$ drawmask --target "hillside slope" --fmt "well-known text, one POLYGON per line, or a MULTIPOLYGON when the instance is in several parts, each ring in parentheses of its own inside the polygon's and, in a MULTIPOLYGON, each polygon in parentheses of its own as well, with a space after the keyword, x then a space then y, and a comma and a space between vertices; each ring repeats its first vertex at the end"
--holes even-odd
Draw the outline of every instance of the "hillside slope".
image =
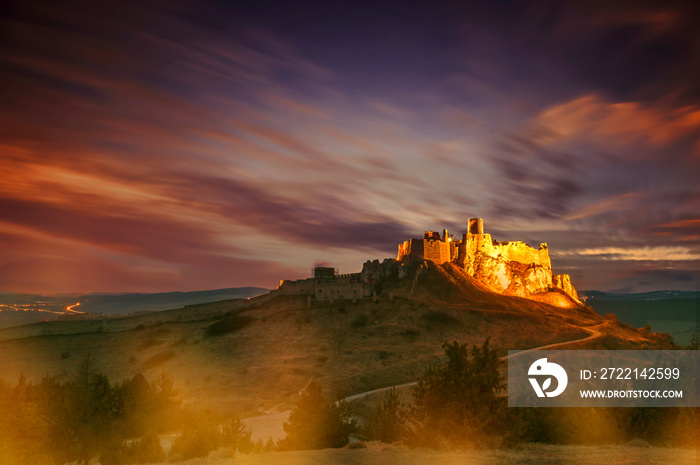
POLYGON ((443 341, 481 343, 488 337, 501 350, 520 349, 582 338, 589 334, 582 327, 596 328, 605 335, 592 343, 596 347, 623 348, 664 347, 669 344, 663 336, 647 334, 601 316, 586 307, 565 308, 521 298, 504 296, 485 289, 455 265, 427 263, 422 272, 401 280, 395 278, 384 283, 380 298, 356 301, 314 302, 309 306, 305 297, 269 294, 246 300, 234 300, 124 318, 46 323, 0 331, 0 379, 13 384, 22 373, 36 382, 47 373, 69 380, 89 358, 91 369, 105 373, 112 379, 125 379, 140 372, 152 380, 165 370, 173 377, 183 401, 250 414, 292 404, 298 392, 312 379, 318 380, 338 396, 415 380, 428 365, 441 359, 443 341))

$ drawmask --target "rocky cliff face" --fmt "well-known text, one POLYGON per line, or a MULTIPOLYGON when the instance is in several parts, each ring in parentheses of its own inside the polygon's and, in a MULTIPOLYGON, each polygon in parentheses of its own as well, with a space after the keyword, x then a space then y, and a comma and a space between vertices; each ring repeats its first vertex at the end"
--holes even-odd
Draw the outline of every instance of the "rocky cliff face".
POLYGON ((543 243, 537 250, 522 242, 508 242, 500 243, 492 240, 487 233, 480 237, 473 237, 467 246, 470 252, 464 264, 464 268, 469 274, 492 287, 495 291, 504 294, 525 297, 548 292, 551 288, 557 288, 567 293, 574 301, 578 302, 577 292, 574 288, 568 275, 553 275, 547 245, 543 243))
POLYGON ((552 277, 551 270, 541 265, 509 261, 500 256, 492 257, 485 254, 477 254, 472 264, 473 270, 470 274, 481 281, 488 284, 500 293, 525 297, 530 295, 547 291, 552 285, 552 277))
POLYGON ((553 275, 553 287, 560 289, 567 293, 577 301, 579 301, 577 291, 573 286, 571 282, 570 276, 566 274, 559 275, 553 275))
MULTIPOLYGON (((470 219, 468 231, 459 239, 449 235, 445 229, 442 236, 436 232, 425 231, 423 239, 411 239, 399 245, 398 261, 403 263, 405 259, 416 259, 430 261, 440 265, 450 261, 463 268, 468 274, 491 287, 494 291, 502 294, 526 297, 544 294, 555 288, 561 290, 571 297, 573 302, 581 303, 568 275, 553 275, 547 244, 543 243, 536 249, 521 241, 505 241, 501 242, 493 240, 490 234, 483 232, 483 223, 478 219, 470 219)), ((381 271, 373 269, 371 274, 381 275, 381 271)))

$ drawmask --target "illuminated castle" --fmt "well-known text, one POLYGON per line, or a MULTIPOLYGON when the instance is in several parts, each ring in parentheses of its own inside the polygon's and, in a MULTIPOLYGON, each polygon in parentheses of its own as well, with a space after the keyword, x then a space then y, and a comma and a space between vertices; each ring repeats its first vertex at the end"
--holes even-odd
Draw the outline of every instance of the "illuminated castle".
POLYGON ((467 273, 492 287, 496 292, 525 297, 546 292, 552 288, 561 289, 578 302, 577 292, 571 284, 569 275, 553 275, 547 244, 542 242, 537 250, 520 241, 505 241, 501 242, 493 240, 490 234, 484 233, 484 224, 482 218, 471 218, 461 239, 456 239, 444 229, 441 236, 438 232, 426 231, 422 239, 410 239, 399 245, 397 260, 428 260, 440 265, 451 262, 465 269, 467 273))
POLYGON ((484 233, 483 219, 471 218, 461 239, 457 239, 445 229, 442 233, 426 231, 422 238, 406 240, 398 246, 398 257, 394 259, 367 261, 360 273, 339 275, 334 268, 318 267, 314 269, 314 277, 295 281, 283 280, 277 289, 278 293, 286 295, 306 295, 317 301, 332 301, 336 299, 359 299, 369 297, 375 293, 377 284, 387 277, 396 275, 400 278, 405 277, 412 263, 429 261, 439 265, 450 263, 460 268, 495 292, 538 300, 557 289, 567 294, 574 303, 580 303, 575 289, 572 285, 569 275, 553 275, 547 244, 542 242, 537 250, 520 241, 494 241, 490 234, 484 233))

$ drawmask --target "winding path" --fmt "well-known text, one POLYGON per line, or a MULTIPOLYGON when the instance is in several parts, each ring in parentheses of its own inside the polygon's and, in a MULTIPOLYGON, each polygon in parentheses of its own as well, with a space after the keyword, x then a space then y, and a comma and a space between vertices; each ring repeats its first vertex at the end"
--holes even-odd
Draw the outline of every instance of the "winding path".
MULTIPOLYGON (((502 357, 499 359, 503 361, 527 353, 540 350, 550 349, 576 343, 588 341, 597 338, 601 336, 601 332, 595 329, 582 327, 590 333, 587 337, 575 340, 550 344, 529 349, 524 350, 507 356, 502 357)), ((370 395, 387 391, 393 388, 398 389, 417 385, 417 381, 403 384, 390 386, 372 390, 349 396, 343 399, 347 402, 352 402, 356 400, 370 395)))
MULTIPOLYGON (((276 440, 284 436, 282 425, 288 418, 290 411, 278 412, 246 418, 243 421, 252 432, 252 440, 262 439, 265 440, 268 436, 276 440)), ((583 327, 581 328, 590 333, 587 337, 565 342, 555 343, 524 350, 511 355, 501 357, 501 361, 510 358, 534 351, 549 349, 592 340, 601 336, 601 332, 596 329, 583 327)), ((389 386, 363 392, 346 397, 344 400, 349 403, 373 394, 385 392, 393 388, 400 389, 413 386, 418 382, 410 382, 403 384, 389 386)))

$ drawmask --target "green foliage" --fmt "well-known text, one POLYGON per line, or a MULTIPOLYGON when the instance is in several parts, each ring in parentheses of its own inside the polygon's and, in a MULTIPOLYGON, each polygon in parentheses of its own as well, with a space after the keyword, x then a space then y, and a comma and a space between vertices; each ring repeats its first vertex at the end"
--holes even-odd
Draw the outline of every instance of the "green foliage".
POLYGON ((254 321, 254 318, 244 315, 230 315, 213 324, 206 328, 205 333, 208 336, 218 336, 230 333, 244 328, 254 321))
POLYGON ((301 395, 288 420, 283 426, 287 436, 278 444, 281 450, 298 450, 332 448, 344 447, 348 443, 350 433, 356 429, 356 419, 352 418, 349 404, 343 400, 335 402, 328 401, 323 394, 321 386, 315 382, 311 382, 301 395))
POLYGON ((499 395, 505 388, 504 381, 498 370, 500 362, 496 350, 489 347, 488 338, 482 347, 472 346, 470 358, 466 344, 452 343, 444 343, 443 347, 448 359, 446 365, 428 368, 412 391, 414 403, 411 409, 411 419, 414 427, 410 434, 412 442, 433 447, 443 445, 455 447, 490 445, 496 437, 504 432, 506 407, 506 398, 499 395))
POLYGON ((156 430, 161 430, 170 420, 168 412, 174 411, 178 404, 173 398, 172 380, 164 373, 159 383, 149 384, 141 374, 119 384, 113 384, 106 376, 92 371, 88 359, 83 365, 75 380, 61 383, 57 379, 47 376, 37 385, 28 382, 22 376, 14 389, 0 386, 0 464, 41 464, 47 461, 54 463, 79 462, 86 463, 98 455, 103 465, 118 465, 129 462, 129 448, 124 445, 127 438, 144 437, 136 442, 142 449, 137 455, 142 456, 155 448, 156 430), (152 431, 149 436, 144 436, 147 431, 152 431))
POLYGON ((221 441, 223 446, 233 450, 245 453, 251 453, 255 448, 255 446, 251 439, 251 431, 245 426, 240 418, 236 416, 229 419, 221 425, 221 441))
POLYGON ((172 444, 170 452, 171 457, 181 460, 185 460, 198 457, 203 457, 220 446, 221 440, 217 423, 211 413, 208 412, 202 415, 193 415, 189 420, 185 422, 182 433, 176 437, 172 444))
POLYGON ((387 443, 392 443, 397 441, 404 435, 405 431, 406 407, 400 399, 394 387, 387 391, 383 400, 375 409, 365 429, 365 434, 368 440, 376 440, 387 443))
POLYGON ((251 432, 245 426, 239 417, 233 416, 222 422, 220 417, 208 411, 202 414, 195 412, 189 412, 184 419, 182 432, 173 442, 169 457, 176 460, 185 460, 198 457, 205 457, 212 451, 223 447, 232 452, 237 451, 247 453, 255 451, 256 446, 251 440, 251 432))

